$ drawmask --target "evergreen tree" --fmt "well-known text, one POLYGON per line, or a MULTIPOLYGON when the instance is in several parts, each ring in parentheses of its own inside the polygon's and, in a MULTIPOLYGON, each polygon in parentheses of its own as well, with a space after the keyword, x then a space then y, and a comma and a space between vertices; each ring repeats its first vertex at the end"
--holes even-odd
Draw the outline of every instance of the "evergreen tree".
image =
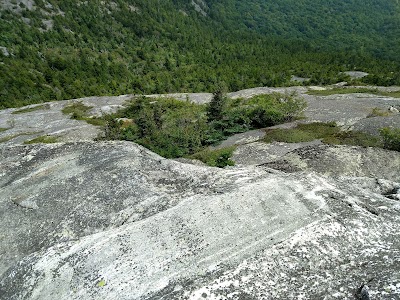
POLYGON ((226 98, 221 88, 220 88, 214 92, 212 100, 210 102, 207 107, 207 114, 208 120, 209 122, 221 120, 223 118, 225 106, 226 106, 226 98))

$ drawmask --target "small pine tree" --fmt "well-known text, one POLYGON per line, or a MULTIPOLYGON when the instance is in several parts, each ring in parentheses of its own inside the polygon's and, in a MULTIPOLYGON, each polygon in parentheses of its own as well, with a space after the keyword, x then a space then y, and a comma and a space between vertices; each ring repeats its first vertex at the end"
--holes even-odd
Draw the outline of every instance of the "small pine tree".
POLYGON ((209 122, 220 120, 223 118, 225 107, 226 102, 226 98, 223 93, 222 89, 219 89, 213 93, 213 97, 211 101, 207 107, 207 117, 209 122))

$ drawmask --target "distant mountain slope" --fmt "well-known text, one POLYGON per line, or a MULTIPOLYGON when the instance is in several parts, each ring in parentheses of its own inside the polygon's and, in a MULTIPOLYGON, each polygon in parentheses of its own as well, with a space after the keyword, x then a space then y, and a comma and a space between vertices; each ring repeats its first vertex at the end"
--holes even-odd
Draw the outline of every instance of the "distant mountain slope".
POLYGON ((242 26, 270 36, 279 36, 291 39, 295 38, 311 42, 319 46, 323 46, 343 48, 350 48, 363 47, 377 54, 390 55, 392 59, 399 59, 395 52, 400 44, 400 7, 398 1, 394 0, 284 0, 277 1, 265 0, 249 0, 245 1, 233 0, 207 0, 212 16, 224 16, 222 21, 228 28, 239 22, 242 26), (384 44, 373 44, 379 42, 384 44))
POLYGON ((314 84, 325 84, 349 79, 339 73, 346 70, 359 69, 372 74, 363 81, 383 85, 400 84, 400 60, 393 54, 400 52, 398 5, 388 0, 378 2, 369 0, 361 5, 360 1, 271 1, 251 0, 247 1, 159 0, 76 1, 68 0, 0 0, 0 108, 16 106, 49 100, 74 98, 84 96, 113 94, 212 91, 218 83, 224 82, 229 90, 234 90, 263 85, 272 86, 289 85, 292 75, 311 78, 310 82, 314 84))

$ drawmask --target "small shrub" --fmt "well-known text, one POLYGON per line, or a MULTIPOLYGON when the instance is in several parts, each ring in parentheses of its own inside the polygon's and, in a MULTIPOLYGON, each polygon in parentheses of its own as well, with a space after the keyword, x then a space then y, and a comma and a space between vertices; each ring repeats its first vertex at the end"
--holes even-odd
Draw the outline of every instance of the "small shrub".
POLYGON ((374 117, 384 117, 392 115, 393 113, 389 112, 391 111, 380 109, 382 108, 375 107, 367 117, 367 118, 374 117))
POLYGON ((119 120, 110 116, 106 116, 104 119, 105 123, 103 130, 103 132, 95 139, 98 140, 124 140, 121 136, 121 124, 119 120))
POLYGON ((307 105, 304 99, 297 97, 295 93, 289 94, 284 94, 274 93, 272 94, 258 95, 251 98, 246 102, 248 106, 247 108, 247 112, 253 128, 263 128, 291 121, 300 118, 307 105))
POLYGON ((233 147, 229 147, 216 150, 212 150, 206 149, 202 151, 189 156, 189 158, 193 159, 197 159, 205 163, 210 166, 222 168, 226 166, 233 166, 235 162, 230 159, 236 147, 232 146, 233 147))
POLYGON ((383 140, 383 147, 390 150, 400 151, 400 130, 399 128, 395 129, 392 129, 387 127, 385 128, 380 129, 380 134, 383 140))

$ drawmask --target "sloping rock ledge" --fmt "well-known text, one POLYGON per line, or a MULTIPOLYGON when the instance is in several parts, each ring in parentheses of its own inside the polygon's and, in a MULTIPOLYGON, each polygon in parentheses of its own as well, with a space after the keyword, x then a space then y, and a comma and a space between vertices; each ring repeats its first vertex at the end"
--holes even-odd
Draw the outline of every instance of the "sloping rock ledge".
MULTIPOLYGON (((395 176, 378 178, 361 172, 344 177, 339 174, 320 174, 306 168, 287 173, 266 167, 253 167, 220 169, 191 165, 164 159, 135 144, 126 142, 82 142, 47 145, 16 146, 0 148, 0 299, 355 299, 359 288, 364 285, 372 299, 395 299, 400 297, 400 252, 400 185, 395 176)), ((299 152, 293 155, 307 158, 305 153, 299 152)), ((386 152, 398 159, 400 153, 386 152)), ((332 150, 328 156, 333 157, 337 150, 332 150)), ((346 152, 349 157, 353 153, 351 149, 346 152)))

